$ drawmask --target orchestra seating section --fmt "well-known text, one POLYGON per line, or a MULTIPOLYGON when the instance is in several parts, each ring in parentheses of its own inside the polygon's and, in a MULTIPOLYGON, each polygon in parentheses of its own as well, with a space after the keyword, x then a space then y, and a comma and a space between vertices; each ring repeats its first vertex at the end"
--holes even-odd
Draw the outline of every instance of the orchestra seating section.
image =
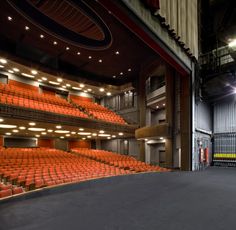
POLYGON ((38 189, 44 187, 57 185, 67 183, 78 182, 97 178, 128 174, 132 174, 133 172, 129 170, 116 167, 93 160, 83 156, 80 156, 59 150, 46 148, 0 148, 0 175, 1 179, 0 190, 0 198, 31 190, 38 189))
POLYGON ((90 117, 94 119, 98 119, 103 121, 121 124, 121 125, 125 125, 126 123, 123 118, 112 111, 100 105, 90 101, 86 101, 73 99, 71 103, 64 99, 54 95, 46 94, 41 93, 24 88, 18 86, 0 83, 0 104, 7 104, 24 107, 36 110, 40 110, 66 115, 79 117, 84 118, 88 118, 90 117))
POLYGON ((75 149, 71 149, 71 151, 77 153, 81 156, 84 156, 110 165, 122 169, 127 169, 136 172, 149 172, 153 171, 158 172, 165 172, 170 170, 168 169, 157 166, 150 165, 140 161, 136 160, 134 157, 111 152, 102 150, 89 149, 85 148, 73 148, 75 149))
POLYGON ((123 118, 112 111, 103 106, 98 104, 91 101, 87 101, 72 99, 71 101, 75 104, 77 105, 85 111, 91 116, 96 119, 102 120, 108 122, 116 123, 120 124, 125 125, 126 123, 123 118))

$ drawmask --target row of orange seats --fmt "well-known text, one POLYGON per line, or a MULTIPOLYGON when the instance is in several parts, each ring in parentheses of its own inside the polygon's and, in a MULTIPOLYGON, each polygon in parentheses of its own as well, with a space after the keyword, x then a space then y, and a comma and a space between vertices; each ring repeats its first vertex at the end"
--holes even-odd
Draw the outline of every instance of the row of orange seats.
POLYGON ((40 102, 33 100, 25 98, 23 98, 11 95, 5 94, 0 93, 0 103, 4 104, 8 104, 18 106, 29 108, 36 110, 48 111, 49 112, 61 114, 66 115, 74 116, 79 117, 86 118, 88 117, 87 114, 86 114, 75 108, 71 106, 72 107, 66 107, 58 105, 48 103, 44 102, 40 102))
POLYGON ((40 94, 41 93, 37 92, 20 87, 12 85, 4 84, 0 83, 0 92, 7 94, 14 95, 14 96, 27 98, 33 100, 45 102, 49 103, 63 106, 67 106, 71 107, 70 103, 69 103, 65 100, 63 98, 57 97, 53 95, 43 94, 44 93, 40 94))
POLYGON ((19 194, 24 192, 23 188, 18 186, 7 183, 5 183, 1 182, 0 185, 0 198, 2 198, 14 195, 19 194))
POLYGON ((169 171, 169 169, 164 168, 157 166, 150 165, 143 162, 137 160, 133 157, 107 151, 83 148, 74 148, 76 149, 72 149, 72 151, 81 155, 81 156, 85 156, 108 164, 116 167, 121 168, 132 170, 136 172, 148 172, 153 171, 162 172, 169 171))
POLYGON ((126 123, 123 118, 112 111, 103 106, 93 102, 80 100, 73 99, 72 102, 76 104, 87 111, 89 114, 93 115, 94 118, 102 120, 109 122, 122 124, 126 124, 126 123))
POLYGON ((1 179, 8 183, 18 186, 22 186, 26 191, 34 189, 66 183, 76 182, 98 178, 110 176, 129 174, 134 173, 129 170, 122 169, 89 159, 85 157, 72 154, 59 150, 43 148, 2 148, 0 151, 0 175, 1 179))

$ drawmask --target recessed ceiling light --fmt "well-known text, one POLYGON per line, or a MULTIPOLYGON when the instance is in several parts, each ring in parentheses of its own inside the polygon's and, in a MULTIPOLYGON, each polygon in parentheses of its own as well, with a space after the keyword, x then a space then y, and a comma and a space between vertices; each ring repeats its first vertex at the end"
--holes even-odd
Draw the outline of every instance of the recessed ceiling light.
POLYGON ((64 86, 63 84, 62 88, 66 88, 65 84, 64 86))
POLYGON ((53 132, 53 130, 52 129, 48 129, 47 132, 53 132))
POLYGON ((70 50, 70 48, 68 47, 66 47, 66 50, 70 50))
POLYGON ((8 132, 4 134, 10 136, 11 134, 12 133, 8 132))
POLYGON ((82 88, 86 85, 83 84, 78 85, 82 88))
POLYGON ((45 81, 48 79, 46 77, 42 77, 42 80, 45 81))
POLYGON ((116 135, 112 135, 112 138, 116 138, 116 135))
POLYGON ((87 57, 90 59, 92 59, 92 56, 87 57))
POLYGON ((106 137, 110 136, 110 134, 98 134, 99 137, 106 137))
POLYGON ((25 130, 27 128, 23 126, 20 126, 19 129, 21 130, 25 130))
POLYGON ((156 108, 158 109, 159 107, 157 104, 156 108))
POLYGON ((236 39, 234 39, 230 41, 228 45, 230 46, 228 47, 235 47, 236 45, 236 39))
POLYGON ((95 133, 93 133, 92 136, 97 136, 97 134, 95 133))
POLYGON ((42 34, 40 34, 40 38, 42 38, 43 40, 44 36, 43 34, 42 34))
POLYGON ((99 133, 105 133, 105 131, 104 130, 100 130, 99 133))
POLYGON ((89 88, 89 89, 86 90, 90 92, 93 90, 89 88))
POLYGON ((99 62, 102 63, 102 59, 99 59, 99 62))
POLYGON ((104 88, 100 88, 99 90, 100 92, 104 92, 104 88))
POLYGON ((162 140, 165 138, 161 137, 159 138, 162 140))
POLYGON ((31 29, 27 26, 25 26, 25 30, 29 31, 27 30, 31 29))
POLYGON ((4 66, 2 65, 0 65, 0 68, 4 68, 4 66))
POLYGON ((119 51, 116 51, 115 54, 118 55, 119 55, 119 51))
POLYGON ((165 106, 165 103, 163 103, 163 106, 165 106))
POLYGON ((7 60, 2 58, 0 59, 0 63, 5 64, 7 63, 7 60))
POLYGON ((38 79, 38 82, 42 82, 42 79, 38 79))
POLYGON ((72 87, 72 89, 77 90, 81 90, 81 88, 77 87, 72 87))
POLYGON ((29 125, 31 126, 35 126, 37 124, 34 122, 30 122, 29 125))
POLYGON ((8 70, 9 73, 14 73, 14 71, 12 70, 8 70))
POLYGON ((124 134, 121 132, 117 134, 120 136, 122 136, 124 134))
POLYGON ((0 118, 0 122, 3 122, 5 120, 2 118, 0 118))
POLYGON ((0 128, 16 128, 18 126, 14 125, 2 124, 1 125, 0 123, 0 128))
POLYGON ((49 81, 50 84, 56 85, 60 85, 60 83, 59 82, 49 81))
POLYGON ((66 134, 67 137, 71 136, 69 135, 71 134, 66 134))
POLYGON ((57 45, 58 44, 56 40, 55 42, 54 40, 53 45, 57 45))
POLYGON ((59 125, 55 127, 58 129, 61 129, 63 127, 59 125))
POLYGON ((64 81, 60 78, 57 78, 58 83, 59 82, 60 82, 64 81))
POLYGON ((64 133, 69 133, 71 131, 65 130, 56 130, 53 132, 57 133, 66 134, 64 133))
POLYGON ((20 131, 16 129, 15 129, 13 130, 12 131, 12 132, 17 133, 20 131))
POLYGON ((39 73, 35 70, 31 70, 31 72, 34 76, 35 75, 39 73))
POLYGON ((64 139, 64 136, 60 136, 61 139, 64 139))
POLYGON ((45 132, 40 133, 43 135, 44 135, 48 134, 45 132))
POLYGON ((128 71, 131 72, 131 68, 129 68, 128 71))
POLYGON ((35 76, 25 73, 21 73, 21 75, 29 78, 34 78, 35 76))
POLYGON ((89 91, 85 90, 83 91, 86 93, 89 91))
POLYGON ((72 131, 71 134, 73 134, 73 135, 77 133, 74 131, 72 131))
POLYGON ((111 96, 111 93, 109 92, 106 93, 107 96, 111 96))
POLYGON ((107 137, 107 139, 111 139, 111 137, 107 137))
POLYGON ((84 128, 79 128, 80 131, 84 131, 84 128))
POLYGON ((66 84, 67 87, 71 87, 71 84, 66 84))
POLYGON ((19 72, 20 70, 17 68, 13 68, 14 73, 15 72, 19 72))
POLYGON ((82 137, 82 140, 86 140, 85 136, 83 139, 82 137))
POLYGON ((82 53, 78 52, 77 51, 77 55, 80 55, 82 53))
POLYGON ((113 74, 113 78, 116 78, 115 74, 114 76, 113 74))
POLYGON ((120 72, 120 75, 123 75, 123 72, 120 72))
POLYGON ((28 130, 36 132, 40 132, 45 131, 45 128, 41 128, 31 127, 32 128, 28 128, 28 130))
POLYGON ((39 137, 41 136, 37 134, 37 135, 34 136, 39 137))
POLYGON ((12 17, 10 16, 7 17, 9 21, 12 21, 12 17))
POLYGON ((87 135, 85 136, 92 134, 89 132, 78 132, 78 135, 87 135))
POLYGON ((87 138, 91 138, 91 136, 87 136, 87 138))

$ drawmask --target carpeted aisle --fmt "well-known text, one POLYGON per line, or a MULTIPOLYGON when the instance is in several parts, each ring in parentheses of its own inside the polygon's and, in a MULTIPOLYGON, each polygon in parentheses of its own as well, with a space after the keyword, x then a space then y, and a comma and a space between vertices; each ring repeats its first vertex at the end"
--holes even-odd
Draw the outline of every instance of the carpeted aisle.
POLYGON ((56 189, 46 190, 37 194, 27 196, 6 202, 0 202, 0 230, 9 230, 13 229, 22 230, 62 230, 131 230, 198 230, 202 229, 213 230, 219 230, 234 229, 236 221, 236 169, 232 168, 212 168, 205 171, 197 172, 183 172, 161 173, 142 174, 102 179, 56 189))

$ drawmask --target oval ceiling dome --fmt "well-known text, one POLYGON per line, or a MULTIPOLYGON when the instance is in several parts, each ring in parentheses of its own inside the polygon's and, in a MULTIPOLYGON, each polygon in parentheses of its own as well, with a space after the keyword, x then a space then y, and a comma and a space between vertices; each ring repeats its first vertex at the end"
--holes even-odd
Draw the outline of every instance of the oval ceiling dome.
POLYGON ((8 0, 9 3, 20 13, 26 18, 34 24, 38 26, 42 29, 66 42, 74 45, 83 47, 89 49, 105 49, 111 45, 112 41, 112 37, 110 32, 108 28, 101 18, 83 1, 69 0, 28 0, 24 1, 20 0, 8 0))

